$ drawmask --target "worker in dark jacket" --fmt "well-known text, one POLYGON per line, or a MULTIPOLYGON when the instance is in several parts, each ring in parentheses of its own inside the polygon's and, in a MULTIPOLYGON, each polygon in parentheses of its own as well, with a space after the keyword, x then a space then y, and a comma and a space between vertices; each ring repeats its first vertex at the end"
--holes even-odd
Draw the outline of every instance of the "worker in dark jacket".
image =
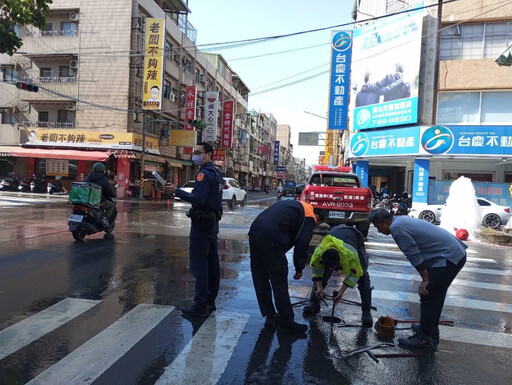
POLYGON ((316 222, 316 217, 310 204, 293 200, 287 200, 277 202, 259 214, 250 227, 249 236, 251 259, 251 272, 258 302, 262 316, 266 317, 265 327, 275 327, 279 324, 279 331, 285 333, 305 333, 308 326, 294 322, 294 314, 288 291, 288 263, 285 253, 294 246, 293 260, 295 268, 294 279, 300 279, 308 257, 308 248, 316 222), (275 308, 272 300, 272 292, 275 300, 275 308))
POLYGON ((346 277, 334 300, 339 302, 348 287, 353 288, 357 283, 361 298, 362 318, 363 326, 372 326, 373 322, 371 314, 371 289, 370 280, 368 272, 368 255, 365 248, 364 242, 365 236, 357 229, 351 226, 339 225, 332 228, 329 233, 316 248, 311 259, 310 264, 312 271, 313 286, 310 301, 303 309, 304 313, 309 314, 317 314, 320 310, 320 300, 324 295, 324 290, 332 274, 333 270, 341 270, 346 277))
POLYGON ((191 218, 191 227, 189 239, 189 247, 190 267, 195 280, 195 293, 193 306, 182 309, 182 313, 189 316, 206 317, 216 309, 215 301, 218 294, 220 281, 220 268, 217 244, 217 238, 219 230, 219 221, 222 215, 222 194, 224 183, 222 175, 215 167, 213 163, 213 147, 204 141, 196 145, 192 159, 200 168, 196 175, 193 192, 189 193, 171 184, 164 186, 165 193, 172 194, 184 201, 191 203, 192 207, 187 215, 191 218))
POLYGON ((84 182, 94 183, 102 187, 102 197, 100 206, 104 213, 104 218, 107 218, 106 224, 108 224, 108 220, 111 216, 115 207, 112 198, 116 198, 116 194, 113 189, 108 179, 105 174, 106 172, 106 168, 104 164, 100 162, 98 162, 93 165, 93 172, 86 177, 84 182))

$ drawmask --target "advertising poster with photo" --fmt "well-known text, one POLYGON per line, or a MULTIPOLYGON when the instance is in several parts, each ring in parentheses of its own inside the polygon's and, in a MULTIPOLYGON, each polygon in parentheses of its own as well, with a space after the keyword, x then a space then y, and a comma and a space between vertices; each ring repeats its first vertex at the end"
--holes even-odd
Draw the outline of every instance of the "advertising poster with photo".
POLYGON ((381 19, 354 30, 353 35, 350 110, 352 111, 351 130, 359 130, 409 124, 415 124, 418 120, 418 92, 421 49, 422 27, 422 17, 423 11, 419 5, 412 11, 381 19))

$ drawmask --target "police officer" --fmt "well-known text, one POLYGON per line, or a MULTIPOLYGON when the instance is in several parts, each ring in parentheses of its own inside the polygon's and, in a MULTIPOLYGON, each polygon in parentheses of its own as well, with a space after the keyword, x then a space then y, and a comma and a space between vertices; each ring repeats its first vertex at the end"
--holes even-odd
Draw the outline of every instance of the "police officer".
POLYGON ((288 291, 288 262, 285 253, 294 246, 293 258, 295 270, 294 279, 300 279, 308 257, 308 248, 317 219, 312 206, 307 203, 294 200, 286 200, 277 202, 259 214, 250 227, 249 236, 251 267, 253 282, 261 314, 266 317, 265 327, 278 327, 278 332, 285 333, 303 333, 307 331, 308 326, 294 321, 294 314, 288 291), (272 292, 275 300, 275 308, 272 300, 272 292))
POLYGON ((217 237, 219 230, 218 223, 222 215, 222 192, 224 184, 222 174, 213 166, 213 149, 211 145, 205 142, 201 142, 195 148, 192 159, 200 168, 195 178, 195 184, 192 193, 188 193, 171 184, 165 186, 165 192, 172 194, 184 201, 191 203, 192 207, 187 215, 191 218, 191 225, 189 247, 190 267, 195 280, 195 287, 194 306, 182 309, 182 314, 190 316, 206 317, 216 309, 215 302, 219 289, 220 279, 220 268, 217 247, 217 237))

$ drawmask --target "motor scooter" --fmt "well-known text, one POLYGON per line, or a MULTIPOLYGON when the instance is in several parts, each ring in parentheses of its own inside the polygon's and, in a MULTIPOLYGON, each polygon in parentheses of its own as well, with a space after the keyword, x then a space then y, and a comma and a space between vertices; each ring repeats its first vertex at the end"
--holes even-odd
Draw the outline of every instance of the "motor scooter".
POLYGON ((59 179, 54 182, 49 182, 47 185, 47 193, 51 195, 55 194, 59 195, 63 195, 67 194, 67 193, 59 179))
POLYGON ((19 180, 18 179, 14 174, 15 173, 10 173, 10 176, 3 179, 0 183, 0 191, 18 191, 19 180))
MULTIPOLYGON (((84 182, 72 182, 71 189, 69 197, 69 201, 72 206, 72 213, 68 219, 68 226, 75 240, 82 241, 86 236, 100 232, 105 232, 107 235, 113 232, 117 215, 117 210, 115 206, 115 199, 110 199, 114 205, 113 213, 109 218, 105 218, 103 209, 100 207, 102 195, 101 186, 92 183, 84 182)), ((117 183, 115 188, 120 187, 117 183)))
POLYGON ((42 193, 46 192, 44 182, 44 176, 40 177, 42 178, 37 178, 35 174, 34 174, 31 179, 30 186, 30 191, 33 193, 42 193))
POLYGON ((276 194, 277 195, 277 199, 280 200, 283 194, 283 192, 279 190, 278 190, 276 194))
POLYGON ((19 182, 18 189, 21 192, 29 192, 31 191, 30 186, 30 179, 26 178, 24 178, 19 182))

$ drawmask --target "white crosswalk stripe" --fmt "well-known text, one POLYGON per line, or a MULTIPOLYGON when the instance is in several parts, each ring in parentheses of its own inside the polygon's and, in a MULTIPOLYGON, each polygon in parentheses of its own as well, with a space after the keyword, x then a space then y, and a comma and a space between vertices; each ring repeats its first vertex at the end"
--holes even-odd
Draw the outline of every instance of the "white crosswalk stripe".
POLYGON ((101 301, 95 300, 79 299, 67 298, 44 310, 3 330, 0 331, 0 360, 36 340, 49 333, 76 317, 87 311, 98 304, 101 301))
MULTIPOLYGON (((482 282, 471 280, 465 280, 456 278, 453 282, 454 285, 456 285, 484 289, 500 291, 505 291, 512 292, 512 285, 498 284, 482 282)), ((396 273, 378 270, 370 267, 369 272, 371 277, 380 278, 388 278, 402 280, 412 281, 416 281, 421 282, 421 277, 417 274, 410 274, 396 273)))
POLYGON ((174 310, 174 306, 164 306, 145 304, 140 304, 110 326, 30 381, 28 384, 50 384, 54 385, 67 384, 90 384, 109 368, 131 348, 174 310))
POLYGON ((242 314, 226 312, 219 312, 209 317, 182 352, 167 368, 155 385, 174 384, 178 385, 185 384, 216 384, 224 371, 236 344, 249 318, 248 314, 242 314))
POLYGON ((3 208, 12 207, 27 206, 31 205, 56 203, 66 201, 66 197, 60 197, 57 199, 51 199, 47 196, 43 195, 39 197, 37 195, 33 197, 28 197, 10 196, 0 195, 0 207, 5 207, 3 208))

